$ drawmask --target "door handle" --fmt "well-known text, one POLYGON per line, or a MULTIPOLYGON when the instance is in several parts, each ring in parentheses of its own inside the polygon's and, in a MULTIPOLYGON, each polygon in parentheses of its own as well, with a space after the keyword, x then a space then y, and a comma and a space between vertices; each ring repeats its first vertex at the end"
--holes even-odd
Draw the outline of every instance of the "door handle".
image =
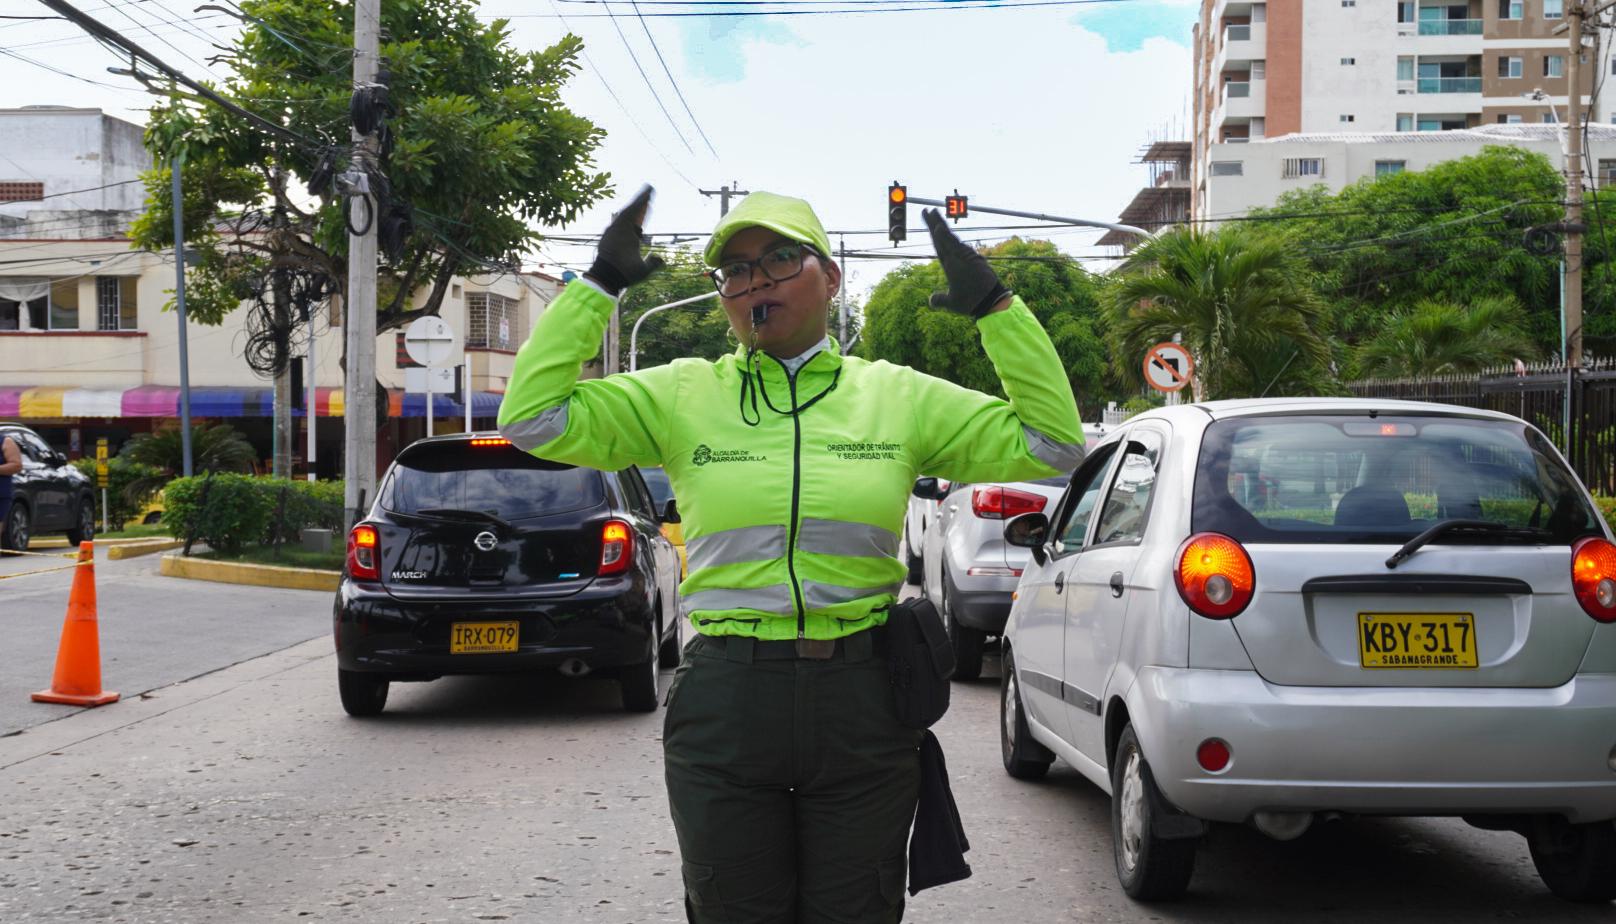
POLYGON ((1054 585, 1057 595, 1063 591, 1064 583, 1064 572, 1057 572, 1054 579, 1054 585))
POLYGON ((1113 597, 1121 597, 1124 591, 1124 575, 1121 571, 1113 573, 1109 580, 1109 584, 1113 597))

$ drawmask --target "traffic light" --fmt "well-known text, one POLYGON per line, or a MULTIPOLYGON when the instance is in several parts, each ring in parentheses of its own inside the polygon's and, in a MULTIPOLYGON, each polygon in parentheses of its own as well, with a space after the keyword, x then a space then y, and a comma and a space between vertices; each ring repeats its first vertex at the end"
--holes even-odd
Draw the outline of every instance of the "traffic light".
POLYGON ((968 204, 966 196, 956 194, 945 197, 945 211, 946 217, 957 221, 968 216, 968 204))
POLYGON ((906 189, 904 185, 895 182, 889 186, 888 199, 888 234, 891 241, 895 243, 906 240, 907 208, 907 200, 906 189))

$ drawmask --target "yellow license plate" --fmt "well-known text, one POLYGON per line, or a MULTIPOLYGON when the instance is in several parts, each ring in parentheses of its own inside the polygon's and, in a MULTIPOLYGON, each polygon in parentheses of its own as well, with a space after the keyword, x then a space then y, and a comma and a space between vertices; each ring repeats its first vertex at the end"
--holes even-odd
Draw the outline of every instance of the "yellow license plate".
POLYGON ((518 649, 519 623, 515 621, 502 622, 453 623, 451 629, 450 652, 455 654, 514 652, 518 649))
POLYGON ((1478 667, 1477 642, 1473 614, 1453 614, 1359 613, 1359 642, 1362 667, 1372 669, 1472 669, 1478 667))

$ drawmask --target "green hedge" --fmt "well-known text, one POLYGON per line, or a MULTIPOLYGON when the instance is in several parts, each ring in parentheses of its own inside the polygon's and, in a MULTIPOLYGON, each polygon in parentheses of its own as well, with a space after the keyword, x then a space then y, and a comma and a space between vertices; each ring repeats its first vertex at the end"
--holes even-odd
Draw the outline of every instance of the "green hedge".
POLYGON ((343 482, 306 482, 223 473, 175 479, 165 489, 165 520, 175 537, 192 538, 220 551, 235 552, 250 544, 296 541, 303 528, 328 528, 340 532, 343 526, 343 482))
MULTIPOLYGON (((113 530, 120 530, 128 521, 132 520, 155 495, 156 491, 130 490, 138 482, 152 483, 162 472, 156 467, 113 457, 109 461, 107 500, 110 509, 107 513, 113 530)), ((74 460, 73 465, 91 479, 94 486, 96 476, 96 461, 92 456, 74 460)), ((98 514, 100 512, 101 492, 98 487, 94 490, 98 514)), ((102 519, 97 516, 98 525, 102 519)))

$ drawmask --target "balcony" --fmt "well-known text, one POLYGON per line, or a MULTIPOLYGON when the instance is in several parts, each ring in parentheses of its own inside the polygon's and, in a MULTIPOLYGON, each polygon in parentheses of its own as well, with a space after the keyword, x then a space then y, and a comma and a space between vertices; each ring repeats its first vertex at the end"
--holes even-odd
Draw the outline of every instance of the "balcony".
POLYGON ((1481 90, 1482 77, 1422 77, 1417 80, 1417 93, 1422 94, 1451 94, 1464 93, 1479 94, 1481 90))
POLYGON ((1261 23, 1227 25, 1213 61, 1213 73, 1220 73, 1227 69, 1246 70, 1250 61, 1266 59, 1266 23, 1261 23))
POLYGON ((1248 81, 1231 81, 1226 84, 1222 104, 1219 108, 1219 113, 1223 119, 1242 122, 1265 116, 1265 99, 1262 93, 1253 94, 1253 84, 1248 81))
POLYGON ((1418 36, 1450 36, 1481 35, 1483 30, 1483 21, 1479 19, 1449 19, 1445 20, 1423 20, 1418 23, 1418 36))

